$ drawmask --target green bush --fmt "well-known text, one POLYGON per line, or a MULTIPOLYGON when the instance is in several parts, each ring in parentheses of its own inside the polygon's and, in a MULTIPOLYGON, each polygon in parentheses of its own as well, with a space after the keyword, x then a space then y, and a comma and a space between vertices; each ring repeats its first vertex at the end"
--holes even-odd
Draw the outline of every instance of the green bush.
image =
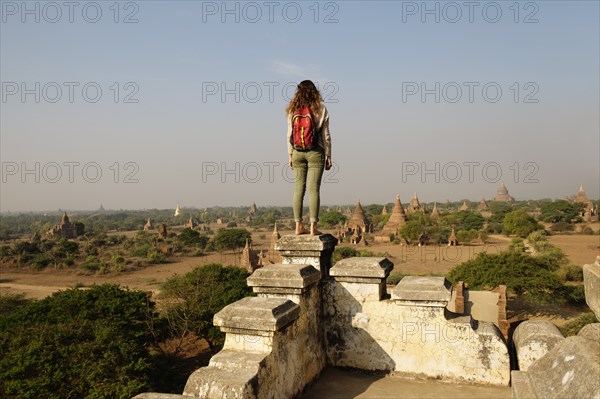
POLYGON ((184 228, 176 237, 177 242, 184 246, 193 247, 204 248, 208 242, 208 236, 202 235, 197 231, 189 228, 184 228))
POLYGON ((492 289, 502 284, 506 285, 508 290, 524 295, 533 300, 544 302, 564 302, 569 299, 564 296, 563 286, 559 278, 553 271, 557 270, 558 266, 544 259, 517 252, 503 252, 496 254, 480 253, 473 259, 456 266, 448 273, 447 277, 453 284, 463 280, 472 289, 492 289))
POLYGON ((176 275, 168 279, 161 287, 161 298, 165 304, 164 313, 171 327, 171 334, 175 337, 181 338, 191 332, 200 337, 205 338, 213 352, 223 343, 224 336, 218 327, 213 325, 213 318, 215 314, 227 305, 253 293, 246 283, 247 271, 238 267, 230 266, 225 267, 220 264, 214 263, 198 267, 182 276, 176 275))
POLYGON ((30 262, 33 267, 37 270, 39 270, 43 269, 47 266, 52 262, 52 259, 45 254, 36 254, 31 260, 30 262))
POLYGON ((579 332, 585 325, 600 322, 596 318, 594 313, 586 313, 581 315, 574 320, 566 323, 560 328, 561 331, 565 337, 577 335, 579 332))
POLYGON ((239 248, 245 246, 246 239, 251 241, 251 234, 248 230, 241 228, 230 228, 219 230, 216 235, 212 239, 214 248, 220 251, 239 248))
POLYGON ((578 282, 584 281, 583 280, 583 270, 581 266, 572 264, 568 264, 570 265, 563 266, 562 269, 562 274, 564 278, 565 281, 578 282))
POLYGON ((123 290, 113 285, 103 285, 84 290, 74 289, 59 292, 39 301, 23 301, 19 299, 9 299, 9 303, 18 305, 6 314, 5 307, 7 300, 0 297, 0 309, 4 314, 0 321, 0 397, 29 399, 90 398, 108 399, 119 398, 127 399, 141 392, 154 389, 151 376, 154 367, 148 344, 153 338, 148 328, 148 319, 153 313, 153 306, 145 292, 123 290))
POLYGON ((564 221, 553 223, 550 229, 553 232, 569 232, 574 230, 575 226, 569 223, 564 221))
POLYGON ((390 285, 397 285, 406 275, 403 273, 399 271, 394 271, 392 272, 391 272, 387 279, 387 284, 390 285))
POLYGON ((324 227, 328 228, 332 228, 340 224, 342 224, 346 221, 346 217, 342 213, 335 211, 328 211, 330 212, 325 212, 320 215, 320 222, 324 227))
POLYGON ((359 256, 359 252, 355 249, 350 247, 338 247, 334 250, 333 259, 334 264, 335 263, 343 259, 351 257, 355 257, 359 256))
POLYGON ((582 305, 586 303, 585 296, 585 290, 583 285, 564 285, 561 290, 560 296, 565 299, 566 302, 576 305, 582 305))
POLYGON ((79 267, 85 270, 92 271, 98 271, 102 267, 102 263, 95 257, 91 256, 87 256, 89 257, 84 262, 79 265, 79 267))
POLYGON ((520 253, 524 253, 525 251, 525 247, 524 242, 522 239, 518 238, 512 238, 510 243, 508 247, 508 251, 520 253))
POLYGON ((524 238, 534 231, 539 230, 541 227, 534 218, 523 209, 517 209, 510 212, 505 215, 503 223, 503 229, 504 233, 510 235, 512 234, 524 238))

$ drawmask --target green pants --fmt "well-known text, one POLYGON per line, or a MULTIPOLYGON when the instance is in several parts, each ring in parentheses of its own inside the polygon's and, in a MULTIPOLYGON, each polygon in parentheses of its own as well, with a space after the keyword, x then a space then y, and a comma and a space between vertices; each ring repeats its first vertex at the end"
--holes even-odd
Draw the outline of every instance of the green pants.
POLYGON ((293 201, 293 209, 295 222, 302 221, 303 204, 303 200, 307 185, 309 196, 309 213, 311 222, 318 222, 319 218, 320 196, 320 188, 325 162, 325 158, 324 151, 320 146, 315 149, 308 151, 300 151, 294 150, 292 155, 293 167, 295 174, 295 189, 293 201))

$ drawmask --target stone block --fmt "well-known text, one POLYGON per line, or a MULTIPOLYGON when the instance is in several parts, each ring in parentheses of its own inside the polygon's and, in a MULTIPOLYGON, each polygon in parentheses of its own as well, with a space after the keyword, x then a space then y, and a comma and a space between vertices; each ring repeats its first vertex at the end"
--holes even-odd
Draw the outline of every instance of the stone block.
POLYGON ((279 330, 291 323, 298 318, 300 311, 300 307, 292 301, 281 298, 247 297, 227 306, 215 315, 213 321, 214 325, 221 327, 221 330, 227 332, 234 332, 247 333, 248 330, 274 332, 279 330))
POLYGON ((330 276, 335 276, 337 281, 360 282, 365 280, 363 279, 374 279, 379 280, 387 278, 393 268, 393 263, 386 258, 382 257, 353 257, 340 260, 330 269, 330 276))
POLYGON ((321 279, 321 272, 311 265, 303 264, 273 264, 256 270, 247 280, 248 286, 252 287, 255 293, 259 294, 291 294, 298 295, 303 293, 321 279))
POLYGON ((445 307, 451 298, 451 283, 443 277, 405 276, 393 289, 391 295, 391 299, 401 304, 422 306, 445 307))
POLYGON ((565 339, 560 331, 551 321, 526 321, 520 324, 515 330, 513 336, 513 340, 515 347, 520 371, 526 371, 533 363, 541 358, 558 344, 565 339))
POLYGON ((330 276, 334 279, 336 283, 341 284, 353 297, 356 301, 363 302, 369 300, 380 301, 386 296, 386 279, 393 268, 393 263, 386 258, 378 257, 353 257, 341 260, 332 267, 330 271, 330 276))
POLYGON ((579 331, 578 336, 580 336, 591 340, 600 342, 600 323, 592 323, 594 324, 589 324, 585 326, 579 331))
POLYGON ((338 241, 335 237, 330 234, 322 234, 318 236, 308 235, 286 235, 280 238, 274 245, 275 249, 278 250, 282 258, 282 263, 287 264, 309 264, 321 271, 321 276, 325 277, 329 275, 329 270, 332 265, 332 260, 333 252, 338 241))
POLYGON ((584 282, 585 293, 586 301, 588 305, 596 315, 596 318, 600 320, 600 256, 597 256, 595 263, 583 266, 584 282))
POLYGON ((600 342, 588 339, 581 336, 575 336, 567 338, 556 346, 543 357, 531 365, 525 373, 528 379, 513 380, 512 396, 516 399, 533 397, 540 398, 600 398, 600 342))

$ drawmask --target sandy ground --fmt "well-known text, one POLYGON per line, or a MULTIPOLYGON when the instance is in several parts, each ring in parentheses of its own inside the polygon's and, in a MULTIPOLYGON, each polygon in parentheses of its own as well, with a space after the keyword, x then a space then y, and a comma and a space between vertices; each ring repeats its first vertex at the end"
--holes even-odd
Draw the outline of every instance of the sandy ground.
POLYGON ((550 242, 561 249, 568 257, 572 264, 581 265, 594 263, 596 256, 600 255, 600 236, 596 235, 554 235, 548 237, 550 242))

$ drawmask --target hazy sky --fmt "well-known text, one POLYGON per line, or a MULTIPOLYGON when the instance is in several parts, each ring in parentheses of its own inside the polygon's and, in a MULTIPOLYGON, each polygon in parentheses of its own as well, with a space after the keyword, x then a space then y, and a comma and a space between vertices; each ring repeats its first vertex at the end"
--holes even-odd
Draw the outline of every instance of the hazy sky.
POLYGON ((415 191, 423 202, 491 198, 502 181, 516 199, 557 198, 576 193, 581 183, 591 199, 600 197, 599 58, 599 1, 470 2, 406 1, 291 2, 113 1, 85 2, 1 1, 0 78, 2 85, 0 154, 2 167, 1 211, 81 209, 158 208, 250 205, 292 205, 292 173, 286 169, 286 119, 283 111, 298 82, 308 78, 318 83, 329 109, 334 169, 324 175, 321 204, 392 202, 397 194, 406 202, 415 191))

